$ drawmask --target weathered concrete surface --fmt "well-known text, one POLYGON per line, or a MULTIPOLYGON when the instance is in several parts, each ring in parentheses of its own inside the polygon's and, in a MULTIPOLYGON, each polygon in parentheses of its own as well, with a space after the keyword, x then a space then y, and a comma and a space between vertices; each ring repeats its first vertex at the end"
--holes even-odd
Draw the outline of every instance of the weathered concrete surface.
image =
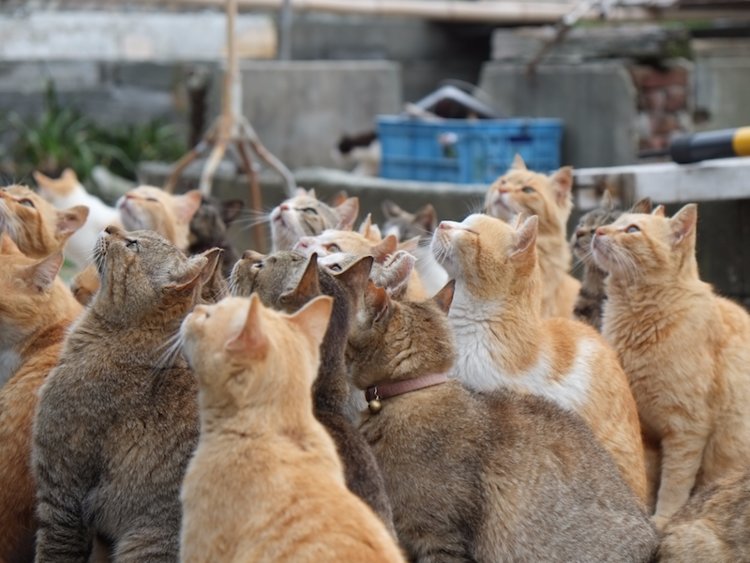
POLYGON ((620 165, 635 162, 637 150, 637 115, 635 89, 625 64, 619 61, 572 64, 539 65, 535 75, 527 77, 524 65, 504 63, 486 63, 482 69, 480 87, 495 100, 495 105, 509 116, 549 117, 562 118, 565 122, 563 141, 562 161, 579 167, 620 165))
POLYGON ((702 118, 700 124, 696 123, 696 129, 707 130, 736 127, 750 124, 750 105, 747 101, 747 94, 750 89, 750 39, 713 39, 711 40, 694 40, 692 44, 695 58, 695 107, 697 114, 702 118))
POLYGON ((374 117, 381 113, 399 113, 402 105, 401 95, 400 68, 396 63, 373 61, 358 61, 252 62, 246 61, 241 64, 243 95, 242 112, 253 124, 267 148, 291 168, 322 165, 331 166, 335 164, 330 153, 343 133, 351 134, 369 130, 374 127, 374 117))
MULTIPOLYGON (((84 60, 117 61, 216 61, 224 58, 226 22, 223 12, 177 13, 163 13, 136 11, 45 11, 35 10, 0 14, 0 60, 84 60)), ((238 50, 241 57, 274 58, 276 53, 276 27, 271 17, 242 14, 236 20, 238 50)))

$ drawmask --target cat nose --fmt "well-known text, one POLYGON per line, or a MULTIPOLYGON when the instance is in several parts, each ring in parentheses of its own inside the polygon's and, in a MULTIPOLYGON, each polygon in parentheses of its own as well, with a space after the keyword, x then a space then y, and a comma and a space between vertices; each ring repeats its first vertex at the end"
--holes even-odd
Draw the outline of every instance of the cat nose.
POLYGON ((445 222, 440 222, 439 227, 437 228, 447 230, 452 228, 450 225, 445 222))
POLYGON ((259 261, 264 259, 265 255, 264 255, 253 250, 245 250, 242 255, 242 259, 247 260, 259 261))
POLYGON ((109 235, 115 235, 121 233, 121 231, 117 226, 113 225, 108 225, 108 226, 104 228, 104 232, 108 234, 109 235))
POLYGON ((311 240, 307 237, 303 237, 298 241, 297 246, 299 248, 309 248, 312 244, 311 240))
POLYGON ((598 227, 595 232, 596 236, 605 236, 606 234, 606 232, 604 228, 602 227, 598 227))
POLYGON ((280 210, 283 211, 289 211, 290 207, 286 204, 281 204, 280 206, 280 210))

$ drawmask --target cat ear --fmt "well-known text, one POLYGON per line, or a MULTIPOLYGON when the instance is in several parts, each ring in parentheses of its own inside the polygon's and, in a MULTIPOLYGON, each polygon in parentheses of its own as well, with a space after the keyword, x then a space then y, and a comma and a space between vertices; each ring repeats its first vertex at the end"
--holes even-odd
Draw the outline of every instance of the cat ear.
POLYGON ((653 207, 653 203, 650 197, 646 197, 637 201, 632 207, 629 211, 629 213, 638 214, 651 214, 653 207))
POLYGON ((309 197, 315 199, 317 199, 315 190, 316 189, 312 188, 307 191, 308 198, 309 197))
POLYGON ((250 297, 248 309, 244 324, 238 335, 236 336, 226 344, 226 350, 230 352, 239 353, 244 357, 257 360, 264 358, 268 349, 269 342, 262 328, 261 310, 263 306, 257 294, 253 293, 250 297))
POLYGON ((295 301, 306 301, 313 297, 321 294, 321 290, 319 278, 318 259, 317 253, 313 253, 310 257, 303 273, 296 287, 292 290, 282 293, 279 300, 283 304, 289 304, 295 301))
POLYGON ((333 298, 325 295, 321 295, 308 303, 294 314, 288 317, 289 322, 298 326, 313 343, 318 348, 322 342, 328 327, 331 315, 333 304, 333 298))
POLYGON ((389 295, 385 289, 376 285, 370 281, 367 288, 365 296, 365 302, 373 317, 373 322, 379 321, 387 313, 390 302, 389 295))
POLYGON ((399 296, 405 293, 410 277, 416 262, 416 257, 405 251, 399 250, 393 256, 381 270, 381 274, 379 282, 388 292, 392 296, 399 296))
POLYGON ((515 232, 515 242, 510 255, 511 258, 521 255, 525 255, 530 249, 534 248, 534 244, 536 240, 538 231, 538 216, 534 215, 525 220, 519 229, 515 232))
POLYGON ((513 159, 510 169, 513 170, 527 170, 527 167, 523 159, 519 153, 516 153, 513 159))
POLYGON ((398 243, 397 248, 398 250, 402 250, 407 252, 414 253, 419 247, 420 238, 421 237, 417 236, 410 239, 398 243))
POLYGON ((345 190, 341 190, 335 194, 331 199, 329 203, 330 207, 336 207, 338 206, 348 199, 348 195, 345 190))
POLYGON ((229 226, 241 213, 244 207, 244 201, 237 199, 222 202, 222 219, 226 226, 229 226))
POLYGON ((191 257, 185 271, 181 274, 173 277, 173 282, 164 287, 165 290, 176 292, 192 291, 199 284, 204 284, 210 279, 218 265, 218 260, 223 252, 221 249, 215 248, 207 251, 202 254, 191 257))
POLYGON ((615 207, 615 201, 609 189, 605 189, 601 199, 600 204, 601 208, 606 211, 609 212, 613 211, 615 207))
POLYGON ((73 169, 68 167, 64 169, 62 173, 61 178, 71 183, 79 183, 79 180, 76 173, 73 169))
POLYGON ((360 234, 372 242, 379 242, 381 239, 373 240, 371 239, 372 233, 372 222, 371 213, 368 213, 366 217, 359 227, 358 232, 360 234))
POLYGON ((431 233, 436 229, 438 221, 437 220, 437 214, 435 209, 431 204, 427 204, 416 212, 414 222, 427 233, 431 233))
POLYGON ((372 252, 376 262, 381 263, 390 255, 396 251, 398 246, 398 241, 395 235, 389 234, 378 244, 372 247, 372 252))
POLYGON ((89 214, 89 207, 80 205, 61 211, 57 211, 57 239, 67 239, 85 224, 89 214))
POLYGON ((33 171, 32 175, 38 187, 44 187, 45 189, 54 188, 54 183, 52 179, 39 171, 33 171))
POLYGON ((175 196, 176 202, 176 212, 178 220, 183 223, 189 223, 201 205, 202 201, 202 197, 200 191, 196 190, 191 190, 180 196, 175 196))
POLYGON ((23 254, 18 247, 11 237, 5 232, 0 232, 0 254, 5 255, 21 255, 23 254))
POLYGON ((522 211, 515 214, 512 219, 511 225, 514 230, 518 230, 522 225, 524 221, 528 218, 526 214, 522 211))
POLYGON ((432 299, 445 314, 448 314, 454 297, 456 281, 455 279, 447 282, 432 298, 432 299))
POLYGON ((687 204, 681 209, 669 220, 674 238, 673 244, 676 245, 689 238, 694 234, 697 221, 697 204, 687 204))
POLYGON ((29 285, 41 292, 47 291, 53 284, 62 266, 64 259, 62 252, 58 251, 33 265, 26 268, 23 276, 29 285))
POLYGON ((354 223, 359 212, 359 199, 356 197, 350 197, 338 206, 334 208, 339 218, 339 221, 335 228, 338 230, 352 230, 354 223))
POLYGON ((358 293, 364 291, 368 282, 374 261, 373 256, 364 256, 351 264, 344 270, 333 275, 345 286, 352 289, 358 293))
POLYGON ((398 217, 403 214, 403 210, 395 203, 389 200, 384 200, 381 205, 381 208, 385 217, 389 219, 398 217))
POLYGON ((665 207, 663 205, 659 205, 655 207, 651 213, 651 215, 661 217, 666 217, 665 211, 665 207))
POLYGON ((556 199, 557 206, 563 207, 570 202, 573 183, 573 168, 570 166, 564 166, 554 173, 551 178, 555 189, 556 199))

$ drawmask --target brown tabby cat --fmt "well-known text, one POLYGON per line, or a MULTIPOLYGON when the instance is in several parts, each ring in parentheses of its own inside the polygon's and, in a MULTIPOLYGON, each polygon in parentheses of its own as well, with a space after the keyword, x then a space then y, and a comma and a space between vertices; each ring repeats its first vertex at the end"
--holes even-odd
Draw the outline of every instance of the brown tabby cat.
POLYGON ((327 229, 351 230, 359 211, 359 201, 357 197, 348 198, 337 206, 332 208, 316 198, 314 189, 308 191, 299 188, 296 196, 287 200, 272 210, 270 217, 273 247, 274 251, 291 250, 300 238, 304 236, 315 236, 327 229))
POLYGON ((603 333, 615 348, 629 377, 646 439, 661 449, 661 465, 655 521, 660 528, 685 504, 695 487, 709 485, 730 472, 746 470, 750 461, 750 419, 745 412, 750 400, 750 316, 739 306, 714 294, 711 287, 700 280, 695 253, 697 207, 692 204, 684 207, 671 218, 664 217, 664 207, 658 206, 652 214, 624 214, 614 224, 597 228, 592 246, 594 259, 601 268, 609 272, 607 283, 608 299, 604 314, 603 333))
POLYGON ((437 302, 414 303, 393 301, 383 289, 370 284, 365 305, 349 338, 348 354, 355 384, 378 398, 364 414, 361 430, 369 441, 384 472, 387 490, 392 502, 397 533, 411 561, 648 561, 658 545, 656 535, 646 516, 605 451, 599 445, 580 418, 539 397, 503 391, 473 394, 457 381, 439 378, 451 370, 455 352, 449 324, 439 307, 448 308, 451 285, 437 295, 437 302))
POLYGON ((626 481, 644 503, 648 499, 644 455, 636 405, 625 375, 614 352, 597 332, 582 323, 563 318, 543 319, 539 312, 541 303, 539 268, 536 255, 537 217, 531 217, 516 228, 488 215, 474 214, 460 223, 441 221, 433 239, 433 252, 456 282, 456 294, 449 316, 458 344, 459 355, 456 362, 455 375, 472 390, 486 391, 505 387, 546 397, 566 409, 581 415, 605 448, 612 454, 626 481))
MULTIPOLYGON (((623 212, 616 208, 615 202, 609 191, 605 191, 599 208, 595 208, 582 216, 571 238, 571 246, 573 253, 583 264, 584 269, 581 287, 574 309, 574 315, 576 319, 589 324, 600 331, 604 301, 606 300, 605 279, 607 274, 596 265, 591 256, 591 244, 595 231, 598 227, 613 223, 623 212)), ((652 208, 651 198, 645 198, 635 204, 629 213, 650 213, 652 208)))
POLYGON ((666 527, 659 551, 661 562, 678 562, 703 561, 715 563, 733 563, 743 561, 750 561, 750 505, 750 473, 745 472, 720 479, 710 487, 696 494, 673 518, 666 527))
POLYGON ((572 317, 574 306, 581 284, 568 274, 571 266, 571 255, 566 236, 566 224, 572 208, 571 192, 573 183, 572 167, 563 167, 549 177, 529 171, 520 156, 516 155, 511 169, 492 184, 485 198, 485 212, 507 222, 520 213, 539 216, 538 251, 542 285, 542 317, 572 317))
POLYGON ((360 258, 335 275, 318 267, 315 253, 309 260, 295 252, 282 251, 268 256, 247 252, 236 265, 231 280, 234 295, 243 296, 258 295, 264 304, 289 312, 294 312, 314 297, 324 294, 334 298, 331 320, 321 346, 321 360, 317 378, 313 385, 313 404, 315 417, 332 436, 343 465, 347 488, 367 503, 381 518, 389 530, 393 531, 392 510, 386 494, 382 475, 370 448, 348 416, 351 410, 350 399, 352 390, 349 384, 344 354, 349 329, 361 298, 352 288, 365 287, 373 261, 371 257, 360 258))
POLYGON ((184 362, 167 346, 198 297, 202 282, 214 271, 218 254, 214 253, 212 261, 202 255, 187 259, 180 250, 152 231, 126 232, 110 226, 101 234, 93 256, 100 274, 101 289, 66 340, 59 364, 42 388, 34 429, 32 462, 38 489, 37 561, 86 561, 94 535, 111 542, 113 557, 117 562, 154 561, 177 561, 181 509, 179 499, 180 483, 199 434, 195 378, 184 362))
POLYGON ((32 424, 39 388, 57 363, 65 333, 81 309, 57 274, 64 260, 60 252, 38 261, 25 257, 6 234, 0 234, 0 293, 4 296, 0 303, 0 413, 0 561, 32 561, 36 521, 34 517, 35 489, 30 466, 32 424))
POLYGON ((404 560, 382 523, 363 502, 347 490, 333 441, 313 415, 310 388, 318 372, 319 348, 328 323, 333 299, 318 296, 291 317, 264 307, 256 294, 249 299, 231 297, 213 306, 199 306, 183 323, 182 334, 186 354, 198 377, 201 424, 201 437, 185 478, 181 496, 184 509, 180 555, 183 562, 256 561, 291 561, 308 562, 331 561, 395 562, 404 560))
POLYGON ((26 186, 15 185, 0 188, 0 232, 5 230, 23 254, 31 258, 44 258, 61 250, 66 241, 85 223, 89 212, 86 206, 76 206, 66 210, 58 210, 26 186))

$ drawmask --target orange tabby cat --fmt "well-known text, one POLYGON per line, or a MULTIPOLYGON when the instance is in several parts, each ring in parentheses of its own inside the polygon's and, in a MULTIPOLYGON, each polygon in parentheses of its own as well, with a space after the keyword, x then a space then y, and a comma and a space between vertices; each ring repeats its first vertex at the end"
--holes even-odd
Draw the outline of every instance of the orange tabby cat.
MULTIPOLYGON (((117 203, 122 224, 126 230, 151 230, 161 235, 181 250, 185 251, 189 248, 190 221, 201 206, 201 193, 195 189, 182 195, 172 195, 158 188, 150 186, 140 186, 126 193, 117 203)), ((87 305, 99 287, 99 278, 92 264, 78 274, 71 282, 71 289, 81 304, 87 305)))
POLYGON ((661 465, 655 521, 660 528, 685 504, 696 486, 709 485, 731 471, 747 469, 750 459, 750 418, 746 412, 750 399, 750 317, 741 307, 714 294, 711 287, 700 280, 695 254, 697 206, 688 204, 671 218, 665 218, 663 206, 657 207, 651 215, 626 213, 611 225, 598 227, 592 244, 593 256, 598 266, 609 273, 607 284, 608 301, 604 309, 603 333, 615 348, 630 379, 646 439, 661 448, 661 465))
POLYGON ((572 167, 563 167, 550 176, 529 171, 518 154, 510 170, 493 183, 486 196, 485 209, 488 214, 508 222, 517 214, 537 215, 539 219, 539 228, 537 244, 542 287, 542 300, 541 313, 543 317, 562 317, 571 318, 581 284, 568 274, 571 267, 571 255, 566 236, 566 224, 572 208, 571 191, 573 183, 572 167))
MULTIPOLYGON (((329 229, 314 237, 301 237, 294 249, 309 256, 314 252, 320 257, 342 253, 358 257, 370 255, 375 256, 374 274, 378 271, 380 265, 384 265, 388 258, 398 250, 398 239, 393 235, 388 235, 379 242, 375 243, 362 234, 352 231, 344 231, 329 229)), ((410 267, 407 273, 408 281, 405 290, 405 299, 413 301, 420 301, 427 298, 424 287, 416 269, 410 267)), ((373 280, 377 282, 377 275, 373 280)))
POLYGON ((331 438, 314 416, 310 390, 318 371, 319 349, 331 314, 332 297, 317 297, 291 316, 264 307, 255 293, 250 299, 232 297, 212 306, 199 306, 184 320, 181 331, 185 353, 198 378, 201 427, 199 443, 187 470, 181 494, 183 508, 180 559, 186 563, 230 561, 352 561, 371 562, 404 561, 384 525, 366 505, 346 488, 342 466, 331 438))
POLYGON ((505 387, 546 397, 566 409, 581 415, 607 450, 612 454, 626 481, 643 502, 647 498, 644 456, 636 407, 627 379, 614 352, 594 329, 580 322, 563 318, 541 319, 540 276, 536 253, 537 217, 529 217, 518 229, 490 216, 474 214, 460 223, 442 221, 435 233, 432 244, 436 258, 456 281, 455 294, 449 316, 457 341, 458 356, 453 374, 473 390, 484 391, 505 387))
POLYGON ((5 229, 24 255, 33 258, 43 258, 61 250, 66 241, 86 222, 90 210, 84 206, 77 206, 64 210, 58 210, 26 186, 14 185, 0 189, 0 233, 5 229))
POLYGON ((172 195, 159 188, 150 186, 139 186, 125 194, 117 203, 123 226, 127 230, 151 230, 157 232, 181 250, 186 251, 189 245, 190 221, 201 205, 201 193, 195 189, 182 195, 172 195))
POLYGON ((22 254, 7 234, 0 234, 0 293, 4 296, 0 302, 0 411, 0 561, 20 561, 33 559, 33 542, 36 526, 34 515, 35 489, 30 466, 32 422, 37 402, 37 392, 51 370, 57 363, 65 333, 81 309, 61 280, 56 277, 64 259, 59 252, 41 260, 30 259, 22 254))

